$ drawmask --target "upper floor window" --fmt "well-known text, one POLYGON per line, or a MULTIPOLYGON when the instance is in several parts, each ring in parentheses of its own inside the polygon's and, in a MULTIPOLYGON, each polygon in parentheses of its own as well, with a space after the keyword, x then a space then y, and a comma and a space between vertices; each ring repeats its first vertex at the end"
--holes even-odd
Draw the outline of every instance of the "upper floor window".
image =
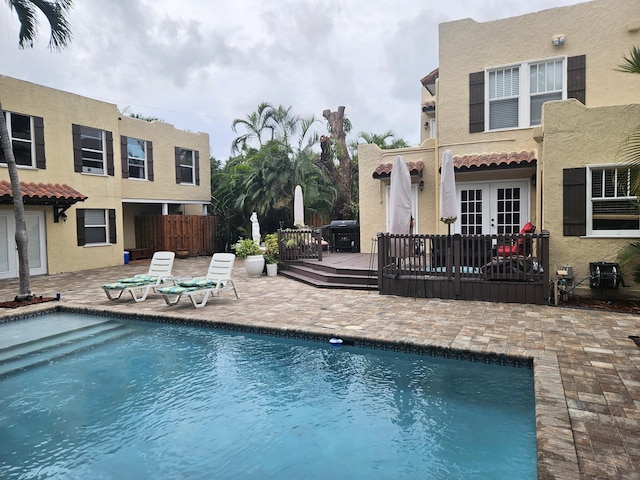
POLYGON ((511 128, 522 128, 539 125, 542 119, 542 106, 546 101, 574 98, 586 105, 586 55, 580 55, 572 57, 559 58, 516 64, 469 73, 469 133, 474 133, 511 128))
POLYGON ((587 235, 630 234, 640 234, 640 203, 637 196, 632 193, 635 183, 638 179, 638 171, 630 166, 615 166, 595 167, 588 167, 587 176, 587 192, 590 192, 587 201, 587 235))
POLYGON ((81 126, 81 133, 82 157, 82 169, 83 173, 105 174, 105 157, 106 153, 104 149, 105 140, 104 137, 104 131, 89 127, 81 126))
POLYGON ((541 124, 542 106, 545 101, 566 99, 565 59, 554 59, 537 62, 527 62, 517 65, 489 70, 486 73, 488 79, 487 86, 487 111, 489 130, 535 126, 541 124))
MULTIPOLYGON (((45 168, 44 147, 43 120, 41 117, 33 117, 11 112, 3 112, 6 121, 15 161, 18 166, 45 168)), ((0 144, 0 163, 6 164, 6 160, 4 152, 0 144)))
POLYGON ((176 184, 199 185, 199 158, 198 151, 196 151, 180 147, 175 147, 176 184))
POLYGON ((72 125, 74 156, 74 171, 78 172, 102 175, 106 174, 112 176, 114 175, 113 147, 113 140, 111 132, 91 127, 76 125, 72 125))
POLYGON ((127 138, 127 157, 129 178, 146 179, 147 177, 147 165, 146 142, 143 140, 132 138, 127 138))

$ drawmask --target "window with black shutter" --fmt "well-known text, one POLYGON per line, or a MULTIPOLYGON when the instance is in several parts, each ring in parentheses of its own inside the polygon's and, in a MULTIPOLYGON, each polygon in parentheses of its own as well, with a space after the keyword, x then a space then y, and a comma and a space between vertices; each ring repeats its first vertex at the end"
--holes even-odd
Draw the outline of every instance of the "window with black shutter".
POLYGON ((563 169, 563 236, 582 236, 586 235, 586 200, 586 168, 571 168, 567 169, 563 169))

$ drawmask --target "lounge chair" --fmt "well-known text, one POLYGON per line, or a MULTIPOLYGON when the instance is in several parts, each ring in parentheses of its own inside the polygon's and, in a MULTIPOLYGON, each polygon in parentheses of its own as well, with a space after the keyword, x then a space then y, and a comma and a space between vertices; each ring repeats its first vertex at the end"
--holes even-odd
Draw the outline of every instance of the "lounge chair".
POLYGON ((118 279, 115 283, 104 284, 101 286, 110 300, 115 300, 120 298, 124 292, 129 292, 135 302, 140 302, 144 301, 152 290, 155 291, 157 287, 162 286, 173 280, 172 271, 175 256, 175 252, 165 251, 159 251, 154 253, 147 274, 138 274, 132 277, 118 279))
POLYGON ((205 277, 198 277, 188 280, 179 281, 176 285, 166 287, 158 288, 157 292, 162 294, 165 301, 169 306, 176 305, 180 300, 182 296, 188 296, 195 308, 200 308, 205 306, 210 296, 217 296, 222 290, 233 289, 237 300, 239 297, 236 288, 231 277, 236 254, 230 253, 215 253, 212 257, 207 273, 205 277))

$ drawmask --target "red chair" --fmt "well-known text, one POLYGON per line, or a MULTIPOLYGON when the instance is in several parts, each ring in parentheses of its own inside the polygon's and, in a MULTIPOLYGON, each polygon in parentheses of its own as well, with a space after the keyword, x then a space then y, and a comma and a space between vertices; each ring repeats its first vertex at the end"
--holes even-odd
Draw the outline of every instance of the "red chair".
MULTIPOLYGON (((525 237, 519 237, 515 243, 510 245, 498 245, 497 250, 497 255, 504 257, 520 255, 525 256, 531 255, 532 251, 532 239, 525 237)), ((531 234, 535 233, 535 226, 531 222, 527 222, 519 232, 520 235, 527 234, 531 234)))

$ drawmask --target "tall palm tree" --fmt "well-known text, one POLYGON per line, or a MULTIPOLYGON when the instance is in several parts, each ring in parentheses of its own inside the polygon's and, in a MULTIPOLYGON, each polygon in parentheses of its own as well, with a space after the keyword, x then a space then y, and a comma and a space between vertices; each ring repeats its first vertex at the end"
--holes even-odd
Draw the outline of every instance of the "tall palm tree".
MULTIPOLYGON (((16 12, 21 25, 18 41, 20 48, 33 47, 33 43, 37 34, 38 22, 37 16, 40 11, 46 18, 52 30, 48 47, 53 51, 59 51, 69 43, 72 37, 68 22, 66 17, 72 5, 72 0, 7 0, 9 8, 16 12)), ((28 255, 28 240, 25 219, 24 205, 20 189, 20 183, 11 141, 9 135, 5 117, 0 99, 0 134, 1 144, 9 174, 12 191, 16 225, 15 239, 18 253, 19 265, 19 292, 15 300, 27 300, 33 298, 30 282, 28 255)))
POLYGON ((247 148, 251 139, 256 139, 260 148, 264 146, 263 137, 265 129, 271 129, 273 134, 273 124, 272 119, 274 112, 274 108, 269 102, 263 102, 258 105, 257 111, 247 115, 246 119, 235 119, 232 123, 232 130, 237 133, 238 126, 241 125, 247 132, 234 139, 231 146, 232 152, 237 153, 247 148))

